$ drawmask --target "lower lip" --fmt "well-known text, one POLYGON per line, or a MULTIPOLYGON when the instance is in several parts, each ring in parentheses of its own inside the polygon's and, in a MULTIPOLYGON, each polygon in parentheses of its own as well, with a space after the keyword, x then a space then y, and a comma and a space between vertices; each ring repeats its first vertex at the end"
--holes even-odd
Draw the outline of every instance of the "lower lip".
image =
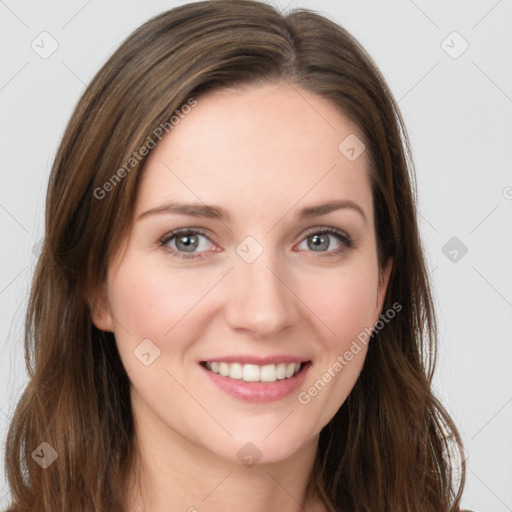
POLYGON ((312 362, 308 362, 304 366, 297 374, 292 377, 272 382, 246 382, 240 379, 232 379, 212 372, 200 365, 200 367, 219 389, 236 399, 248 402, 257 403, 277 401, 289 395, 295 391, 303 384, 312 362))

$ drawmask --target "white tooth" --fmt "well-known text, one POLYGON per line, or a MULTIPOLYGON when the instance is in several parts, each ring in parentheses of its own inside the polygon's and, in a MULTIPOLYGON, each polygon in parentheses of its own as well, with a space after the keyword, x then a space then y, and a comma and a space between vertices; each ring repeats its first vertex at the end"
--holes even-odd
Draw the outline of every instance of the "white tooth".
POLYGON ((258 365, 248 364, 244 364, 243 367, 243 375, 242 377, 244 381, 251 382, 256 382, 260 380, 260 368, 258 365))
POLYGON ((295 368, 295 363, 288 363, 286 367, 286 377, 289 378, 293 376, 295 368))
POLYGON ((272 382, 276 381, 276 366, 273 364, 269 364, 271 365, 266 365, 261 367, 261 381, 264 382, 272 382))
POLYGON ((284 379, 286 376, 286 365, 285 363, 281 363, 277 365, 276 372, 276 378, 279 379, 284 379))
POLYGON ((248 364, 219 362, 207 362, 205 366, 214 373, 234 379, 242 379, 247 382, 276 382, 274 381, 292 377, 300 371, 301 363, 283 363, 260 366, 252 364, 248 364))
POLYGON ((222 362, 220 363, 219 364, 219 374, 223 376, 228 376, 229 374, 229 364, 227 363, 222 362))
POLYGON ((233 363, 229 365, 229 377, 233 379, 242 379, 242 365, 239 363, 233 363))

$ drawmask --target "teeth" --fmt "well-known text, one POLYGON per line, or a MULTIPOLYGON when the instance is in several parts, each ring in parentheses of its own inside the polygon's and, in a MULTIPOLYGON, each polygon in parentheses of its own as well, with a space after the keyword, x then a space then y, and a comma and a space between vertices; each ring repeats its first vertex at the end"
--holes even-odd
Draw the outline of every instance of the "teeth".
POLYGON ((260 381, 261 374, 259 366, 251 364, 245 364, 244 366, 243 364, 242 376, 242 380, 243 380, 247 382, 255 382, 260 381))
POLYGON ((242 380, 248 382, 273 382, 294 376, 300 369, 301 363, 288 363, 271 364, 262 366, 251 364, 216 362, 207 362, 206 367, 214 373, 233 379, 242 380))
POLYGON ((281 363, 276 366, 276 378, 280 380, 286 378, 286 366, 288 366, 284 363, 281 363))
POLYGON ((293 376, 295 369, 295 364, 293 363, 291 363, 286 366, 286 372, 285 374, 286 378, 289 378, 293 376))
POLYGON ((277 365, 271 364, 270 365, 262 366, 260 371, 261 375, 261 381, 266 382, 275 382, 277 377, 276 376, 277 371, 276 366, 277 365))
POLYGON ((229 364, 225 363, 219 363, 219 374, 223 376, 228 376, 229 374, 229 364))
POLYGON ((234 363, 230 365, 229 366, 229 377, 232 379, 242 379, 243 375, 242 369, 242 365, 238 363, 234 363))

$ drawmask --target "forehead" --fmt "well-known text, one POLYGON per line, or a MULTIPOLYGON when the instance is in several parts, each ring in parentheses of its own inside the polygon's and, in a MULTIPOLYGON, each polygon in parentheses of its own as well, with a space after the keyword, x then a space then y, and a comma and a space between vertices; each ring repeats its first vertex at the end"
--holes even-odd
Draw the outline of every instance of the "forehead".
POLYGON ((371 217, 371 194, 368 176, 368 164, 366 151, 352 161, 339 147, 349 137, 363 138, 358 127, 331 102, 312 93, 284 83, 277 83, 227 90, 215 90, 198 97, 196 106, 179 116, 179 121, 152 151, 146 162, 139 190, 136 211, 172 200, 221 204, 226 208, 247 212, 259 207, 283 209, 301 201, 301 207, 318 200, 347 199, 363 203, 371 217))

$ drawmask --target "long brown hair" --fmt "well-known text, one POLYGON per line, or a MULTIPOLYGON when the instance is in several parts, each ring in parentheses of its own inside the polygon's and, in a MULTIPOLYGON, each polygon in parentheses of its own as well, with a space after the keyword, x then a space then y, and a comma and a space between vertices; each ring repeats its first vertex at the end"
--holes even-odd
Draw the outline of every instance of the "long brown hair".
POLYGON ((459 464, 450 447, 462 445, 455 425, 430 390, 436 355, 436 327, 433 305, 416 219, 412 161, 406 131, 396 103, 371 58, 343 28, 310 10, 299 9, 284 15, 265 3, 247 0, 218 0, 182 5, 151 19, 130 35, 92 80, 70 119, 52 169, 46 201, 45 239, 34 277, 26 319, 25 346, 29 382, 19 402, 9 429, 6 450, 6 468, 12 496, 11 512, 33 511, 124 512, 124 491, 135 460, 134 428, 131 409, 129 380, 121 362, 112 333, 100 331, 91 323, 92 293, 105 281, 109 262, 129 231, 138 185, 146 157, 138 153, 179 108, 208 90, 282 80, 331 101, 362 130, 369 156, 380 267, 392 256, 394 263, 383 310, 398 302, 402 308, 395 318, 373 336, 362 372, 351 394, 320 435, 316 461, 310 484, 331 511, 434 512, 458 510, 464 479, 464 461, 455 473, 451 469, 459 464), (58 461, 43 470, 33 454, 46 441, 57 453, 58 461))

